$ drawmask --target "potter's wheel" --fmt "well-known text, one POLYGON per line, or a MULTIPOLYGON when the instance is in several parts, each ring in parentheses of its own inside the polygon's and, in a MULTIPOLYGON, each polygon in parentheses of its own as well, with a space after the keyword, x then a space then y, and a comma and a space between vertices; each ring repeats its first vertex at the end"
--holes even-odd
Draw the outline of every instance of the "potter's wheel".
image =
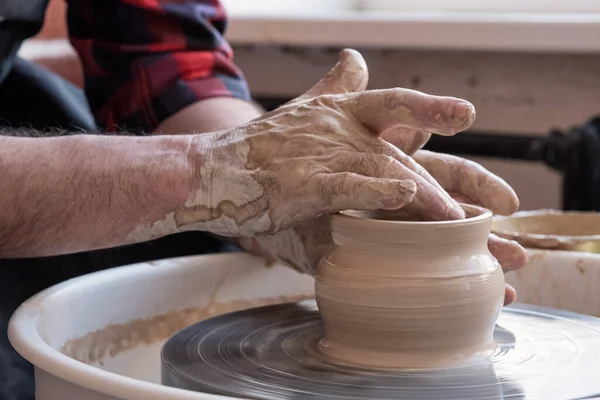
POLYGON ((506 308, 501 314, 495 332, 495 338, 499 346, 489 358, 476 360, 463 366, 438 370, 392 371, 372 371, 333 364, 318 351, 317 344, 322 335, 322 323, 314 301, 257 308, 215 317, 193 325, 177 333, 164 345, 162 355, 162 384, 190 390, 254 399, 426 399, 578 399, 600 394, 600 319, 551 309, 522 305, 506 308))

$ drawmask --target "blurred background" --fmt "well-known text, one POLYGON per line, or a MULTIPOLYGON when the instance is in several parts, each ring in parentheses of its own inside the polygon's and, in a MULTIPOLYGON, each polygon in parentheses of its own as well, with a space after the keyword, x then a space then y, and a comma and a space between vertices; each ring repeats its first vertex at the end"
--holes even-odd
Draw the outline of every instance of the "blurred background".
MULTIPOLYGON (((523 209, 557 208, 572 209, 600 209, 600 175, 594 151, 597 133, 588 133, 595 125, 585 124, 600 113, 600 4, 598 0, 547 1, 490 0, 485 2, 477 0, 421 0, 417 2, 398 0, 264 0, 260 1, 222 0, 232 18, 226 36, 234 48, 236 62, 246 75, 254 97, 266 108, 272 108, 303 92, 336 62, 338 52, 344 47, 352 47, 362 52, 369 64, 371 88, 401 86, 435 94, 463 97, 476 105, 478 118, 471 130, 455 138, 434 138, 428 147, 433 150, 459 154, 475 160, 506 179, 518 193, 523 209)), ((81 72, 76 55, 66 40, 65 0, 52 0, 43 31, 21 48, 20 56, 40 64, 81 86, 81 72)))

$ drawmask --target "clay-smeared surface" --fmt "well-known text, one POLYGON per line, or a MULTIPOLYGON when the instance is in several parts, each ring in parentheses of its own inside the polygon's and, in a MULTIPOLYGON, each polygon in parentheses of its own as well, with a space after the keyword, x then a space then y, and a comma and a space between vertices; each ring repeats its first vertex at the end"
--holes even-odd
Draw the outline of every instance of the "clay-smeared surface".
POLYGON ((308 296, 283 296, 274 298, 257 299, 250 301, 234 301, 226 303, 213 303, 208 306, 187 308, 163 315, 159 315, 154 317, 134 320, 124 324, 112 324, 84 336, 67 341, 61 348, 62 353, 76 360, 89 364, 94 364, 108 357, 114 357, 124 352, 143 346, 148 346, 167 339, 181 329, 200 321, 221 314, 257 307, 285 302, 305 300, 308 296))
POLYGON ((321 349, 330 356, 350 363, 381 367, 426 368, 459 364, 472 356, 494 350, 492 331, 504 299, 504 279, 500 266, 488 251, 487 245, 492 213, 466 205, 467 214, 479 214, 462 221, 430 222, 397 222, 399 218, 409 219, 396 212, 346 212, 332 217, 332 227, 335 246, 331 254, 324 259, 316 276, 316 295, 325 328, 325 336, 321 343, 321 349))

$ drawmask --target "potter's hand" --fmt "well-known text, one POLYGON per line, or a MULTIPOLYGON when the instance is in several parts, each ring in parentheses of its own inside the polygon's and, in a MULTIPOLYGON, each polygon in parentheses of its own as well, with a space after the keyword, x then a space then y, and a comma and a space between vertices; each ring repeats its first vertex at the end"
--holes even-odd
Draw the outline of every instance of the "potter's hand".
MULTIPOLYGON (((393 101, 380 103, 385 107, 391 107, 383 110, 369 109, 372 115, 360 121, 368 126, 371 134, 384 134, 388 132, 405 132, 404 139, 406 144, 411 141, 410 135, 417 137, 416 142, 420 144, 421 137, 429 132, 452 135, 469 127, 475 117, 474 109, 469 103, 451 97, 435 97, 403 89, 393 89, 397 96, 393 101), (395 115, 394 119, 381 120, 382 113, 389 116, 395 115), (397 122, 402 120, 411 122, 397 122)), ((301 272, 313 274, 320 260, 330 249, 332 244, 328 213, 325 213, 318 217, 305 219, 291 229, 281 231, 273 235, 251 238, 247 237, 239 240, 241 246, 252 253, 264 256, 271 260, 276 260, 292 266, 301 272)), ((318 83, 298 100, 307 101, 325 93, 331 94, 324 99, 335 98, 344 98, 357 95, 351 93, 362 92, 363 96, 369 93, 383 93, 381 92, 364 92, 368 79, 366 64, 358 51, 345 50, 341 55, 339 63, 318 83)), ((442 214, 424 203, 420 206, 418 203, 432 196, 445 204, 442 209, 446 207, 454 212, 458 205, 454 202, 447 204, 447 194, 441 187, 424 169, 398 149, 380 140, 377 146, 385 154, 390 154, 394 158, 393 165, 398 161, 411 171, 409 179, 417 182, 416 188, 417 194, 413 202, 404 207, 408 212, 423 214, 429 219, 445 218, 442 214), (432 209, 435 215, 429 213, 432 209)), ((366 151, 354 145, 357 150, 364 153, 359 160, 352 156, 356 162, 362 163, 362 169, 378 169, 372 155, 373 150, 366 151)), ((393 170, 386 168, 383 176, 390 177, 397 173, 396 179, 406 179, 398 167, 393 170)), ((326 145, 325 151, 318 151, 325 156, 340 152, 326 145)), ((318 141, 309 145, 323 146, 318 141)), ((361 134, 359 144, 364 141, 361 134)), ((358 208, 354 205, 345 208, 358 208)))
MULTIPOLYGON (((519 202, 514 190, 503 180, 475 162, 451 155, 436 153, 423 150, 419 150, 412 157, 422 166, 456 199, 461 202, 482 206, 500 215, 510 215, 518 210, 519 202)), ((517 242, 503 239, 491 234, 489 238, 488 245, 490 252, 497 258, 505 272, 522 268, 527 262, 526 252, 517 242)), ((505 304, 510 304, 516 299, 515 289, 507 285, 505 304)))
MULTIPOLYGON (((353 80, 335 79, 339 64, 326 78, 304 95, 271 112, 235 129, 193 137, 190 153, 202 161, 195 172, 199 183, 197 191, 184 206, 175 211, 175 223, 181 228, 202 229, 224 236, 251 236, 275 233, 322 214, 348 209, 405 209, 411 213, 435 220, 464 218, 464 212, 425 170, 401 151, 377 136, 384 131, 397 127, 422 128, 444 135, 452 135, 468 127, 474 119, 473 105, 463 100, 433 96, 400 88, 358 92, 353 80)), ((355 52, 348 51, 343 54, 341 63, 347 63, 355 52)))

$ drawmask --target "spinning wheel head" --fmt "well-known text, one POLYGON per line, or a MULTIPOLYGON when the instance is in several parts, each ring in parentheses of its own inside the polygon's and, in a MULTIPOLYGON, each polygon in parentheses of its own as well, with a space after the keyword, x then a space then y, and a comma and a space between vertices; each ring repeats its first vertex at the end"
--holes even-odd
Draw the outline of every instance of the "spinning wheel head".
POLYGON ((473 358, 462 366, 435 370, 377 370, 362 369, 333 362, 319 351, 318 343, 322 336, 322 324, 315 303, 311 301, 258 308, 219 316, 200 322, 177 333, 162 348, 162 380, 165 385, 196 391, 254 399, 322 398, 327 399, 445 399, 571 399, 600 394, 600 319, 576 314, 525 306, 511 307, 503 310, 494 334, 498 347, 491 355, 473 358))

